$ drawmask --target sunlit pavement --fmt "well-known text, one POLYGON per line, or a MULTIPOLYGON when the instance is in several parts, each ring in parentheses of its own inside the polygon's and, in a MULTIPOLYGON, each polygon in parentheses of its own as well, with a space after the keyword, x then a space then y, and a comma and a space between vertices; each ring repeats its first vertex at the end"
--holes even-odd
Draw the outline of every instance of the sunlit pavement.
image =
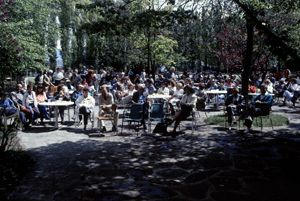
POLYGON ((172 200, 233 201, 282 201, 299 200, 300 166, 300 139, 299 135, 300 119, 300 108, 293 109, 274 107, 274 113, 279 112, 289 117, 290 123, 289 127, 281 127, 274 130, 264 128, 263 132, 257 131, 252 134, 246 134, 241 131, 233 131, 229 134, 224 128, 205 125, 202 118, 198 122, 198 127, 193 135, 185 122, 181 129, 185 132, 175 138, 168 136, 156 136, 139 131, 138 135, 134 130, 125 129, 123 135, 110 132, 105 133, 105 137, 89 137, 94 131, 83 133, 82 128, 78 128, 73 125, 64 125, 58 130, 47 131, 50 125, 35 127, 31 132, 21 133, 19 135, 22 146, 31 153, 37 163, 33 172, 26 177, 22 183, 11 196, 11 200, 65 200, 111 200, 172 200))

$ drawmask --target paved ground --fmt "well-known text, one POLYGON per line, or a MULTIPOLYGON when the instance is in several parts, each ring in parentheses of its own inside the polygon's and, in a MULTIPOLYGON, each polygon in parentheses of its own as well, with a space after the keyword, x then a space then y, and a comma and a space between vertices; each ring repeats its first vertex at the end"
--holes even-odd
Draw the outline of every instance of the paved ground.
POLYGON ((91 201, 95 200, 106 201, 131 200, 191 201, 195 200, 208 201, 288 201, 299 200, 300 166, 300 137, 299 133, 300 123, 300 108, 292 109, 286 107, 282 108, 275 107, 274 111, 288 116, 291 124, 286 128, 276 128, 274 132, 266 128, 263 133, 257 132, 251 135, 238 132, 227 133, 223 128, 205 125, 200 118, 197 131, 193 134, 188 130, 183 134, 175 138, 154 136, 140 132, 138 137, 134 131, 126 131, 124 135, 107 133, 105 137, 90 137, 79 128, 64 126, 60 130, 47 131, 48 128, 38 127, 27 133, 19 133, 20 140, 23 147, 30 152, 37 162, 34 172, 30 173, 11 196, 11 200, 25 201, 23 200, 63 201, 74 200, 91 201))

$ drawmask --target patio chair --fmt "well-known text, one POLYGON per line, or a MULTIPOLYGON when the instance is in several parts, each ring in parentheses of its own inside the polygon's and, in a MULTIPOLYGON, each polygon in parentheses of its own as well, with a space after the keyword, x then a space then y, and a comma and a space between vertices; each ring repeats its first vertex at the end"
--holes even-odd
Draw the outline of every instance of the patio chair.
POLYGON ((149 129, 149 133, 151 133, 151 126, 152 122, 158 122, 162 123, 164 121, 165 115, 164 108, 164 104, 162 103, 153 103, 150 108, 149 116, 148 119, 149 129))
POLYGON ((269 113, 268 111, 267 113, 257 116, 256 118, 255 116, 256 123, 258 126, 258 120, 257 122, 258 118, 260 121, 260 123, 261 133, 263 129, 263 118, 265 118, 269 119, 269 120, 271 124, 272 130, 274 130, 273 122, 271 116, 272 111, 270 107, 269 113))
POLYGON ((130 108, 129 109, 125 109, 123 115, 121 131, 121 135, 123 133, 123 129, 125 121, 126 122, 128 122, 128 125, 131 125, 131 123, 135 123, 135 125, 140 125, 143 119, 144 113, 143 115, 144 109, 144 105, 142 104, 132 104, 130 108))

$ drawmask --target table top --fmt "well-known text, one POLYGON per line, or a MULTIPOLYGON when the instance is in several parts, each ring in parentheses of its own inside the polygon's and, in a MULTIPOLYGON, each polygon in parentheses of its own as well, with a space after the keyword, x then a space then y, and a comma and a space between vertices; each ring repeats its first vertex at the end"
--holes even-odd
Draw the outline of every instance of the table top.
MULTIPOLYGON (((248 95, 253 96, 257 96, 261 94, 262 93, 248 93, 248 95)), ((274 96, 276 94, 270 94, 268 95, 274 96)))
POLYGON ((204 91, 204 93, 209 94, 227 94, 227 91, 225 90, 210 90, 208 91, 204 91))
POLYGON ((168 99, 172 97, 170 95, 158 94, 152 94, 148 96, 148 99, 168 99))
POLYGON ((44 106, 69 106, 74 105, 74 102, 70 101, 58 101, 60 100, 56 101, 48 102, 39 103, 39 105, 44 106))

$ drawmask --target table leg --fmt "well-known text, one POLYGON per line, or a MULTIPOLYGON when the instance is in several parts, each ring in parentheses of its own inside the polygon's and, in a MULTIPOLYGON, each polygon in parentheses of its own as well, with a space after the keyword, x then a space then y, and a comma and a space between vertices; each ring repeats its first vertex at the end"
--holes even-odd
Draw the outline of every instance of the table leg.
POLYGON ((55 128, 58 129, 58 117, 59 115, 58 108, 59 107, 55 106, 55 128))
POLYGON ((70 106, 68 106, 68 120, 70 123, 70 106))

